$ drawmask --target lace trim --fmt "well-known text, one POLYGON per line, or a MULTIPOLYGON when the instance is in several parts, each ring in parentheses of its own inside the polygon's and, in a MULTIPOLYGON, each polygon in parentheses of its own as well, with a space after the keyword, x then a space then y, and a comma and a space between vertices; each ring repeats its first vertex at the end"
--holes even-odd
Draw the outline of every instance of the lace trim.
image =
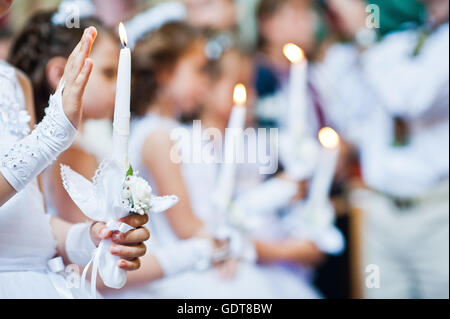
POLYGON ((9 133, 20 138, 27 136, 30 132, 29 123, 31 118, 27 111, 24 108, 24 100, 23 93, 17 80, 15 70, 5 63, 0 61, 0 124, 5 127, 9 133))
POLYGON ((71 187, 72 184, 69 176, 71 172, 71 170, 69 166, 64 165, 60 164, 60 170, 62 182, 62 184, 64 188, 67 192, 71 194, 73 200, 84 200, 84 197, 75 187, 71 187))
POLYGON ((106 159, 102 161, 99 166, 95 172, 94 176, 92 180, 93 181, 93 185, 97 186, 99 184, 100 178, 103 178, 104 173, 107 169, 113 165, 113 160, 111 159, 106 159))

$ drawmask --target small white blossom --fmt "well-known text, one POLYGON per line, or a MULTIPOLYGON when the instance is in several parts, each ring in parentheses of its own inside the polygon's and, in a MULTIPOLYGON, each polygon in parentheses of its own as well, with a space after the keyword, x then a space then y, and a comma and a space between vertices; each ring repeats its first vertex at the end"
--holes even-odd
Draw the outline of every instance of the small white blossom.
POLYGON ((142 215, 149 213, 151 207, 152 193, 152 189, 146 181, 140 177, 134 176, 129 176, 125 179, 122 193, 123 203, 131 212, 136 213, 142 215))

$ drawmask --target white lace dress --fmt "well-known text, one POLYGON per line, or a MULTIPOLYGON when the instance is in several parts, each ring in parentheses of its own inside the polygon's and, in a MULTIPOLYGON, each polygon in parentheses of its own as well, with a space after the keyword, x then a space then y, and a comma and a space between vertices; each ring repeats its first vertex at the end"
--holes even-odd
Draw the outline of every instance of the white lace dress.
MULTIPOLYGON (((44 202, 36 180, 16 195, 0 208, 0 299, 31 298, 61 298, 74 297, 74 294, 67 290, 63 277, 52 272, 47 263, 56 255, 56 243, 50 225, 50 216, 45 213, 44 202)), ((24 96, 16 77, 15 70, 0 60, 0 154, 6 153, 10 146, 30 133, 29 125, 30 117, 25 109, 24 96)))

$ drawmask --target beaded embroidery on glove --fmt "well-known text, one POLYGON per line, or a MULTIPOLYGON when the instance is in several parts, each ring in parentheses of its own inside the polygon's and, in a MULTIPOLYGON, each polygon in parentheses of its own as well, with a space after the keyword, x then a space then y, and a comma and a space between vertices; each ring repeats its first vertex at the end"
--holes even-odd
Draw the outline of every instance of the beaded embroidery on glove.
MULTIPOLYGON (((33 143, 28 143, 25 145, 22 143, 17 143, 12 146, 7 153, 3 156, 1 165, 16 172, 16 176, 23 180, 27 180, 34 171, 38 163, 37 159, 39 155, 43 155, 41 150, 45 148, 46 146, 44 141, 49 138, 63 141, 66 139, 68 134, 65 128, 59 123, 64 123, 64 114, 61 113, 56 94, 61 94, 57 92, 49 98, 49 106, 45 111, 45 116, 41 123, 37 125, 35 130, 31 133, 30 138, 32 138, 33 143)), ((54 158, 50 160, 56 160, 54 158)))

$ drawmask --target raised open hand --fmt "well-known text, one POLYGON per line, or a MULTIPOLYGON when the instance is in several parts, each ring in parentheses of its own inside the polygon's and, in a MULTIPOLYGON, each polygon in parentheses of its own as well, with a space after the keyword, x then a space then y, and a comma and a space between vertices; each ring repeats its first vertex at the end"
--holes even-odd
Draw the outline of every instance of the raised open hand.
POLYGON ((89 58, 92 47, 93 44, 97 35, 97 30, 93 27, 89 27, 85 31, 81 40, 71 54, 67 62, 63 76, 63 80, 65 85, 63 95, 63 108, 67 117, 76 128, 78 128, 82 114, 82 98, 93 67, 93 62, 89 58))

